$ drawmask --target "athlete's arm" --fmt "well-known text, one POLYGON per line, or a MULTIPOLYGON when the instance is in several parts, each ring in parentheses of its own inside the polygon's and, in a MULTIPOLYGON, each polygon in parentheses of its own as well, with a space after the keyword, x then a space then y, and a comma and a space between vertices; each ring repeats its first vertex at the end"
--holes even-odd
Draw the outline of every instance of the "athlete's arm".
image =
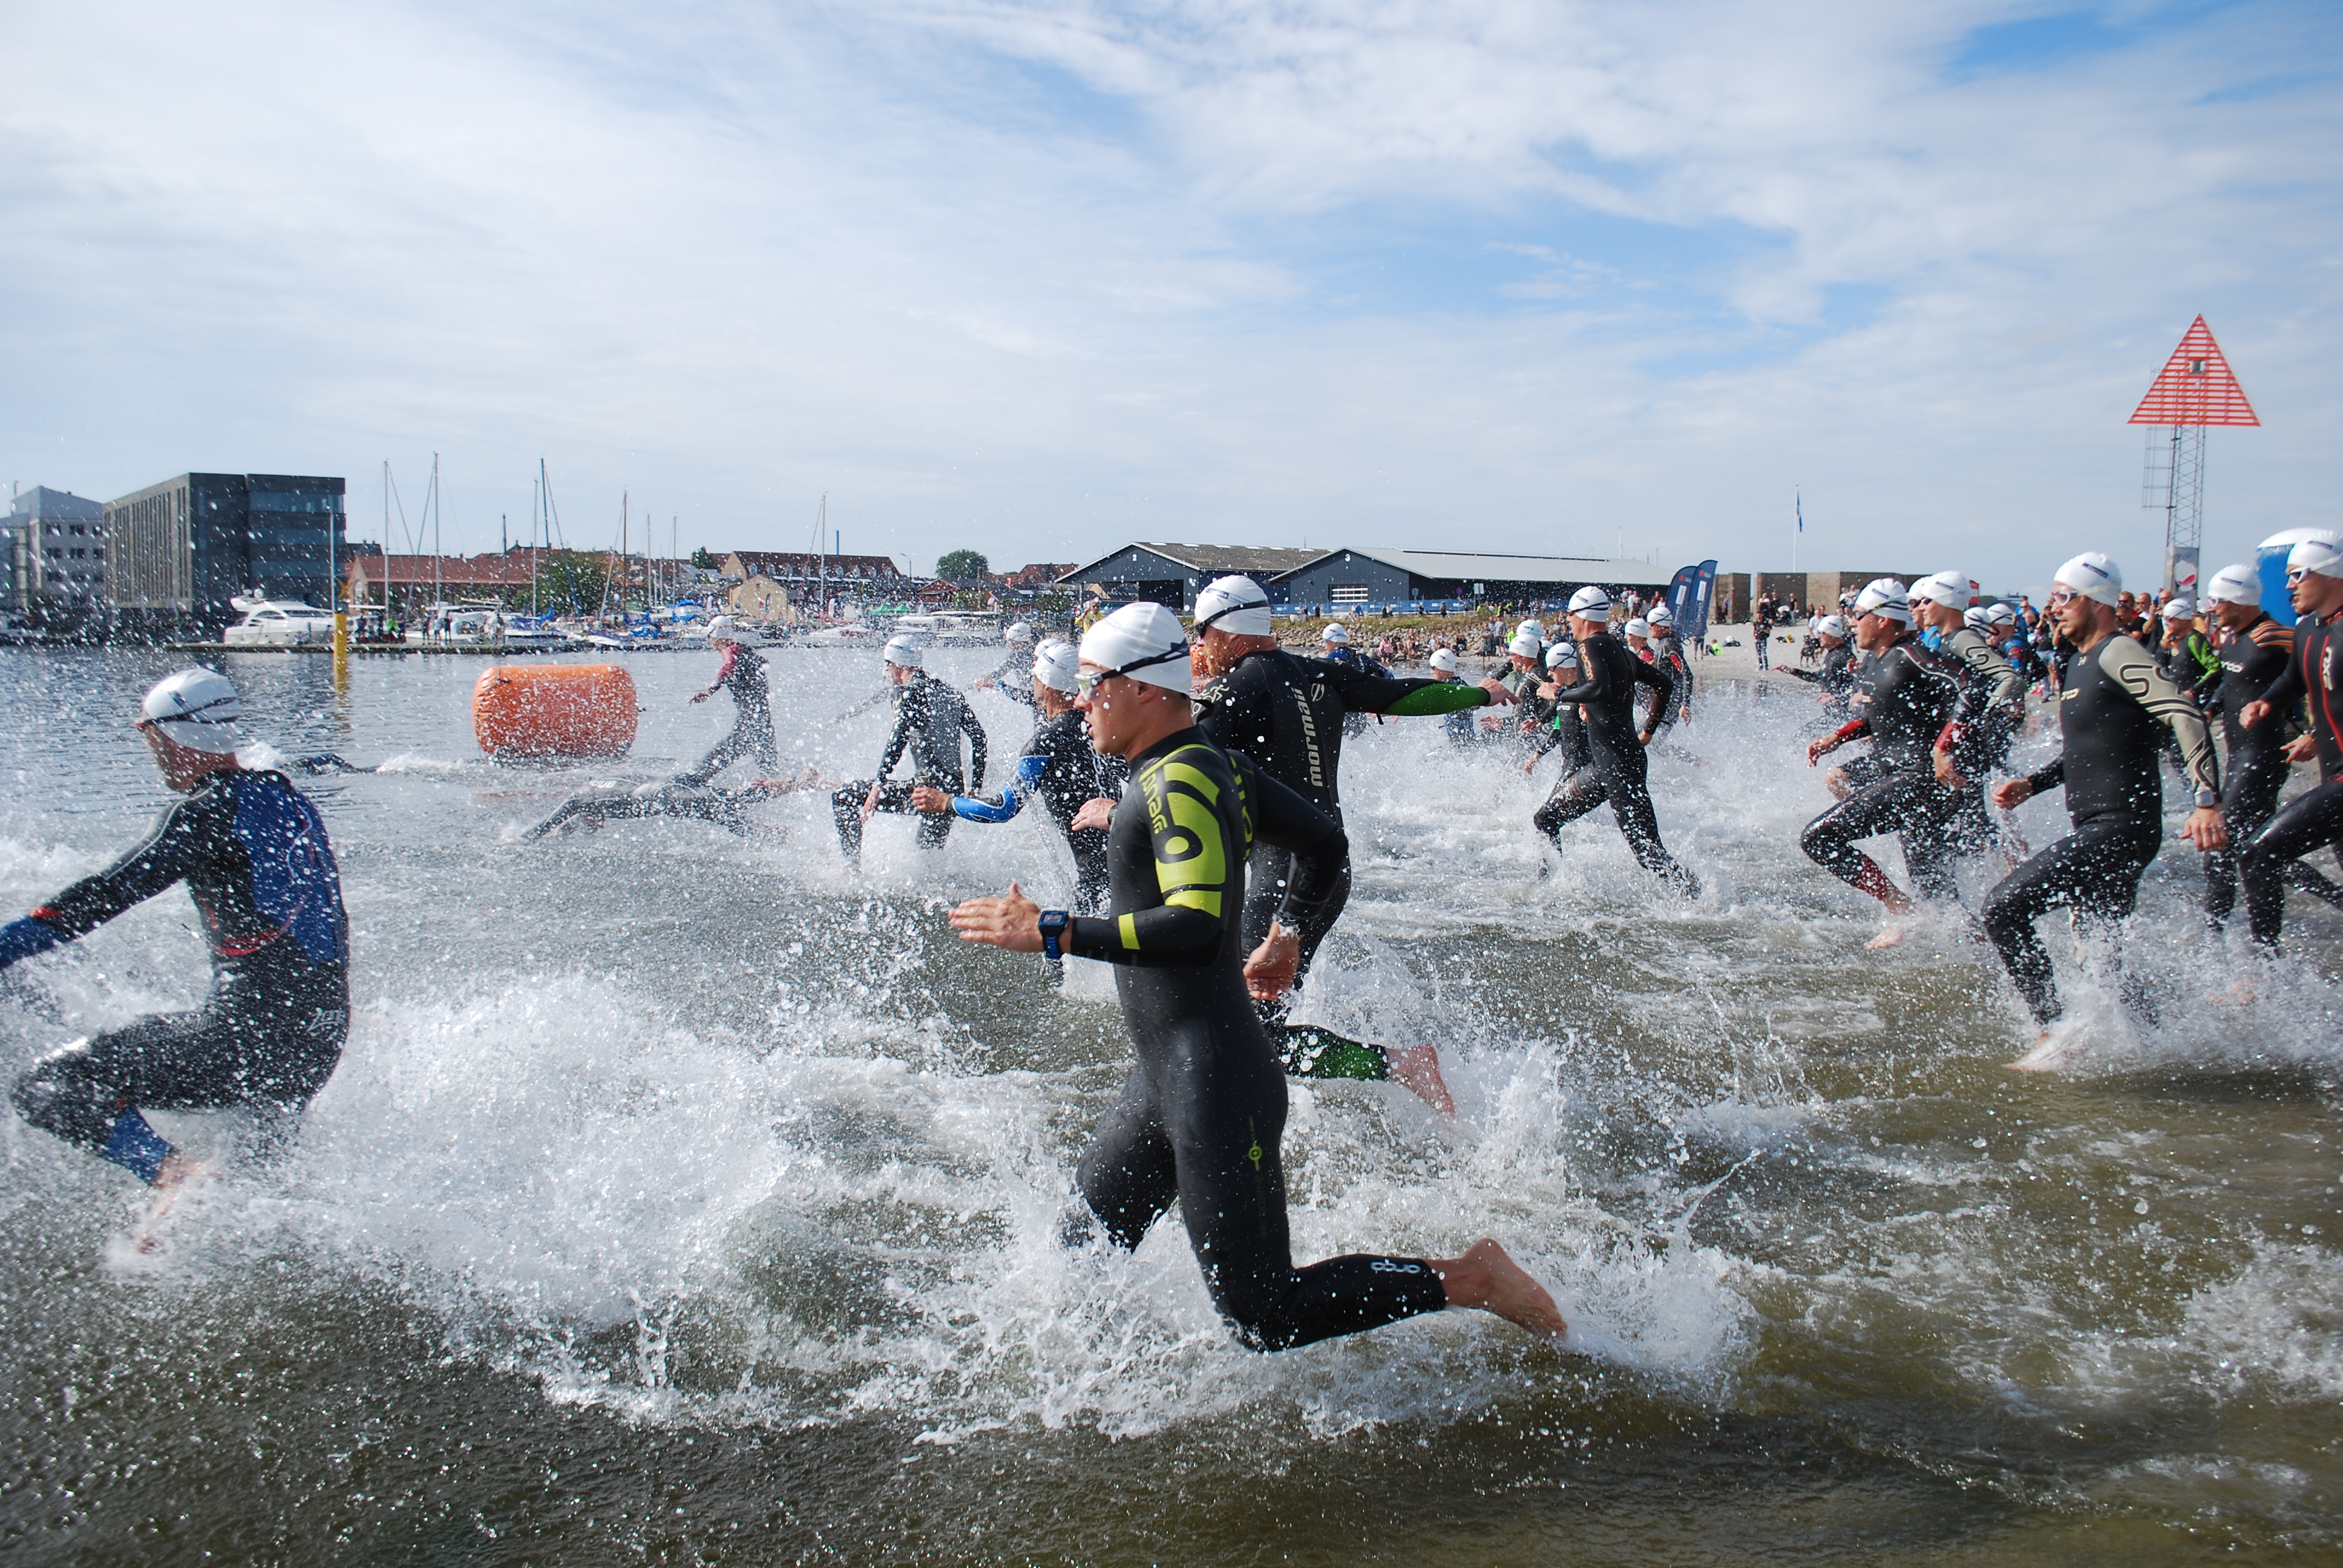
POLYGON ((1229 774, 1217 779, 1184 759, 1191 748, 1183 748, 1147 765, 1133 784, 1139 799, 1125 805, 1144 812, 1160 904, 1104 918, 1079 917, 1069 924, 1065 951, 1105 961, 1146 966, 1192 963, 1211 953, 1241 906, 1247 846, 1228 843, 1217 796, 1229 774))
POLYGON ((898 706, 896 721, 873 776, 875 780, 883 780, 890 775, 910 744, 913 736, 927 722, 927 704, 915 688, 905 690, 898 706))
POLYGON ((1011 820, 1021 809, 1023 805, 1037 793, 1050 759, 1043 756, 1030 754, 1021 757, 1009 784, 991 796, 964 795, 950 799, 950 810, 959 817, 973 821, 995 823, 1011 820))
POLYGON ((2100 668, 2154 717, 2167 726, 2178 744, 2191 785, 2201 795, 2220 793, 2217 756, 2203 712, 2154 661, 2139 644, 2126 637, 2109 638, 2099 656, 2100 668))
POLYGON ((1483 688, 1426 678, 1400 678, 1371 673, 1346 665, 1335 667, 1342 672, 1330 681, 1342 694, 1346 708, 1353 711, 1383 714, 1393 717, 1429 716, 1491 705, 1493 698, 1483 688))
POLYGON ((1253 767, 1242 765, 1249 797, 1254 805, 1256 840, 1289 850, 1293 857, 1284 900, 1274 919, 1275 923, 1299 935, 1306 944, 1323 939, 1348 896, 1342 875, 1348 862, 1348 839, 1334 819, 1286 785, 1253 767))
POLYGON ((962 699, 960 703, 960 729, 969 737, 970 750, 970 786, 971 789, 981 789, 987 768, 987 738, 970 706, 962 699))
POLYGON ((105 870, 77 881, 31 911, 27 917, 0 929, 0 967, 83 935, 185 879, 194 859, 205 850, 212 815, 196 801, 184 801, 169 809, 148 837, 105 870))

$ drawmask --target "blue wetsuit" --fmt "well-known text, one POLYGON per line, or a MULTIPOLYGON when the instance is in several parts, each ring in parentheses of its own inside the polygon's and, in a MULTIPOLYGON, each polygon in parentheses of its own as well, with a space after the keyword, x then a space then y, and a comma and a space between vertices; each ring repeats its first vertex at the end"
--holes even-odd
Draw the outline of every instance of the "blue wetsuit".
POLYGON ((209 1109, 246 1104, 273 1114, 280 1127, 323 1086, 338 1060, 348 1025, 347 922, 328 836, 314 806, 279 773, 230 769, 211 774, 166 812, 148 837, 106 870, 80 880, 0 930, 0 965, 10 964, 75 939, 178 882, 186 882, 211 951, 214 974, 210 995, 196 1012, 154 1016, 63 1048, 38 1060, 15 1085, 14 1104, 31 1123, 107 1158, 151 1181, 168 1147, 146 1123, 137 1108, 209 1109))

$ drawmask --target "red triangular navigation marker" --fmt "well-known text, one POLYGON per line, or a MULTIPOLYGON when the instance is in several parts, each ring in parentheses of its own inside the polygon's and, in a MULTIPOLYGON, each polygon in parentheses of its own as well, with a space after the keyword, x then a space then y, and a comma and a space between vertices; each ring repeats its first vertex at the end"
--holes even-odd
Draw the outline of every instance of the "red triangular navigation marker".
POLYGON ((2258 426, 2259 421, 2201 315, 2197 317, 2127 423, 2156 426, 2258 426))

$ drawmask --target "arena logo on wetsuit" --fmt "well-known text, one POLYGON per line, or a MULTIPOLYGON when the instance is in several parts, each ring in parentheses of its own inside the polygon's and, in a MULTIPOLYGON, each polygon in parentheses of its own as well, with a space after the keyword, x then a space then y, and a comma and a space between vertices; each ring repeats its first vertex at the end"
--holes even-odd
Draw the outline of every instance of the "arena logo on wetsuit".
POLYGON ((337 871, 322 822, 310 801, 289 788, 249 788, 237 791, 236 830, 246 844, 251 869, 255 909, 291 932, 309 958, 319 963, 342 963, 345 960, 336 912, 338 885, 337 871))

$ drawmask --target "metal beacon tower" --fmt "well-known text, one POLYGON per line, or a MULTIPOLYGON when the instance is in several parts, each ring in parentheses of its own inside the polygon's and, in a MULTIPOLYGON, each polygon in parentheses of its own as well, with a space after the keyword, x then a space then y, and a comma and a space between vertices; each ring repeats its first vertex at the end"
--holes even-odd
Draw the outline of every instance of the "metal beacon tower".
POLYGON ((2201 314, 2194 321, 2127 423, 2148 427, 2143 479, 2143 508, 2164 509, 2167 518, 2165 588, 2168 592, 2196 595, 2200 567, 2206 431, 2209 426, 2258 427, 2259 421, 2201 314))

